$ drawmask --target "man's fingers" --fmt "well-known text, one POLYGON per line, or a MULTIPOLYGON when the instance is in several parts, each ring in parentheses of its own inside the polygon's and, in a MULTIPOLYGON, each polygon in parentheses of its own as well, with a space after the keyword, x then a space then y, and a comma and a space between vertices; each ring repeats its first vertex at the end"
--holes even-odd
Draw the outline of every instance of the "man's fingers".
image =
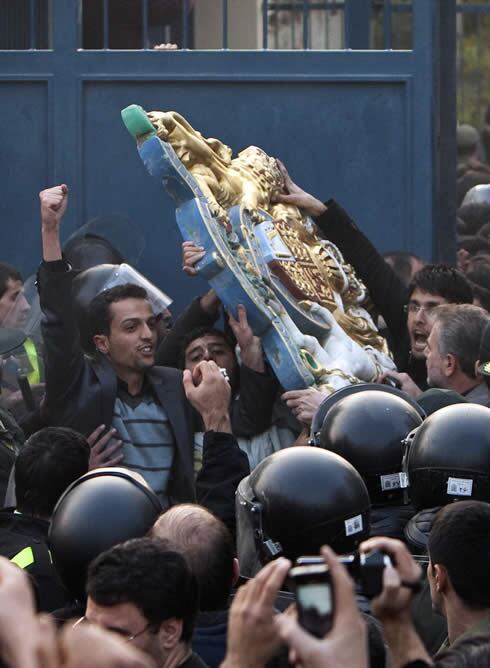
POLYGON ((184 263, 187 264, 194 264, 205 256, 205 251, 192 251, 186 250, 183 255, 184 263))
POLYGON ((276 158, 276 162, 283 177, 285 184, 286 187, 289 191, 289 184, 293 183, 291 178, 287 170, 287 169, 282 161, 276 158))
POLYGON ((201 251, 205 249, 203 248, 205 247, 199 246, 192 241, 187 240, 189 241, 186 241, 182 242, 182 248, 183 250, 188 249, 192 249, 201 251))
POLYGON ((372 602, 372 609, 374 614, 381 618, 385 615, 388 615, 394 608, 399 610, 400 606, 405 607, 409 605, 411 597, 406 595, 402 599, 400 596, 401 579, 398 572, 393 567, 386 567, 383 573, 383 587, 382 591, 372 602))
POLYGON ((359 550, 364 553, 373 551, 381 551, 387 553, 392 559, 396 568, 402 579, 408 582, 415 582, 420 578, 421 572, 421 568, 415 561, 403 542, 398 540, 384 537, 375 537, 361 543, 359 550))
POLYGON ((191 276, 194 276, 198 273, 194 266, 198 262, 204 257, 205 253, 204 247, 196 245, 193 241, 184 241, 182 244, 182 268, 185 273, 191 276))
POLYGON ((385 567, 383 574, 383 587, 387 592, 395 590, 399 588, 401 584, 401 579, 398 573, 395 568, 391 567, 385 567))
POLYGON ((55 210, 61 205, 65 198, 68 192, 68 188, 65 183, 61 185, 41 191, 40 196, 41 202, 46 206, 55 210))
POLYGON ((235 332, 236 328, 237 329, 239 325, 239 321, 235 319, 230 310, 226 309, 226 314, 228 318, 230 326, 235 334, 235 332))
MULTIPOLYGON (((290 649, 295 655, 294 659, 299 661, 306 648, 310 648, 319 642, 314 637, 303 629, 294 618, 283 613, 275 616, 274 623, 281 639, 287 644, 290 649)), ((294 658, 290 656, 291 660, 294 658)))
POLYGON ((261 590, 260 596, 262 604, 268 607, 273 607, 278 593, 291 567, 291 561, 281 558, 274 562, 274 567, 271 571, 261 590))
POLYGON ((295 195, 285 194, 281 193, 277 193, 272 200, 276 203, 283 203, 287 204, 291 203, 291 204, 295 205, 297 200, 295 195))
POLYGON ((187 369, 183 371, 183 382, 184 390, 188 398, 190 393, 191 394, 195 387, 193 382, 192 375, 190 370, 187 369))
POLYGON ((116 429, 112 428, 105 434, 94 443, 91 450, 95 453, 100 453, 106 446, 109 441, 113 438, 116 433, 116 429))
POLYGON ((97 441, 99 437, 103 432, 106 429, 105 424, 101 424, 87 437, 87 441, 90 447, 92 447, 97 441))
POLYGON ((302 390, 293 390, 285 392, 280 396, 283 401, 294 400, 298 400, 302 399, 312 391, 309 389, 304 389, 302 390))
POLYGON ((104 458, 109 458, 115 453, 119 451, 123 445, 122 440, 118 440, 113 444, 105 449, 103 453, 104 458))
POLYGON ((351 617, 353 612, 357 612, 357 605, 354 596, 354 587, 353 582, 344 566, 339 561, 333 550, 327 546, 323 546, 321 550, 321 554, 325 561, 331 574, 333 590, 334 590, 335 610, 335 625, 347 617, 351 617))
POLYGON ((196 368, 198 368, 203 378, 208 377, 213 374, 217 373, 221 375, 220 370, 217 364, 212 360, 206 360, 208 361, 203 361, 198 364, 196 368))
POLYGON ((240 303, 237 307, 238 320, 239 320, 240 325, 245 326, 243 327, 248 327, 248 323, 246 309, 244 305, 240 303))
POLYGON ((277 594, 291 566, 291 562, 281 556, 280 558, 269 563, 262 569, 254 579, 255 583, 255 589, 254 596, 259 596, 261 605, 266 606, 273 607, 277 594))
POLYGON ((102 465, 99 465, 105 467, 109 467, 116 466, 123 461, 125 455, 121 454, 120 454, 100 464, 102 465))
POLYGON ((39 668, 55 668, 62 665, 62 660, 58 643, 56 628, 52 619, 47 613, 39 616, 38 620, 39 628, 39 645, 37 649, 37 660, 39 668))

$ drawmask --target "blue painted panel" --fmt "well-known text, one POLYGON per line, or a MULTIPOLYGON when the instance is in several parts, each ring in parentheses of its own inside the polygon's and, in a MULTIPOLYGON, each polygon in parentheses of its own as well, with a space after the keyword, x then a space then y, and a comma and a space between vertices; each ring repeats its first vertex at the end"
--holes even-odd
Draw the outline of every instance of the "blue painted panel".
POLYGON ((406 86, 404 81, 367 82, 359 81, 342 82, 334 81, 294 83, 294 105, 291 104, 291 84, 286 82, 261 84, 253 82, 201 84, 196 82, 191 86, 186 83, 85 82, 82 110, 84 121, 83 148, 83 220, 102 213, 126 212, 130 218, 144 227, 147 246, 141 264, 149 276, 176 298, 180 307, 203 286, 181 274, 180 239, 175 226, 174 206, 170 198, 147 179, 124 129, 117 123, 120 109, 135 101, 146 109, 173 109, 182 114, 206 136, 217 136, 236 151, 253 143, 285 161, 295 179, 325 199, 333 195, 347 208, 380 248, 385 250, 408 245, 411 195, 407 188, 411 157, 407 152, 407 127, 410 117, 407 111, 406 86), (257 110, 246 100, 261 100, 257 110))
POLYGON ((381 250, 407 247, 426 257, 431 257, 434 191, 433 162, 435 147, 432 113, 437 88, 433 80, 433 41, 436 0, 414 0, 414 51, 245 52, 221 51, 131 52, 78 52, 78 0, 56 0, 52 30, 53 52, 0 52, 0 89, 2 97, 1 160, 9 168, 0 186, 1 215, 12 223, 0 227, 0 245, 25 273, 32 271, 39 259, 37 191, 48 184, 65 181, 71 186, 71 204, 64 224, 65 236, 97 214, 120 212, 144 227, 148 245, 139 265, 183 306, 193 294, 205 291, 205 283, 187 278, 180 271, 180 239, 174 221, 175 212, 171 199, 147 177, 119 120, 119 110, 134 102, 151 109, 177 109, 207 136, 218 136, 236 151, 253 142, 286 161, 294 178, 321 197, 336 196, 381 250), (49 95, 45 81, 53 81, 49 95))
POLYGON ((0 102, 1 108, 0 139, 2 170, 0 198, 0 260, 7 261, 19 268, 26 277, 37 269, 40 252, 39 200, 36 193, 47 185, 50 155, 48 112, 48 81, 0 81, 0 102))

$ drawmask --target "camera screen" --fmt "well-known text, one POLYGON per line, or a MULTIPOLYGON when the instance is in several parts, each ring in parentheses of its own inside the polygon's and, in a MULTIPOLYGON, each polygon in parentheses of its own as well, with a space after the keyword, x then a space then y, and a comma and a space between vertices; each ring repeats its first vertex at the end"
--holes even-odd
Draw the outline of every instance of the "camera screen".
POLYGON ((329 583, 323 582, 325 583, 310 583, 299 586, 298 585, 296 594, 299 605, 305 610, 312 609, 316 609, 316 612, 321 615, 326 615, 332 612, 331 588, 329 583))

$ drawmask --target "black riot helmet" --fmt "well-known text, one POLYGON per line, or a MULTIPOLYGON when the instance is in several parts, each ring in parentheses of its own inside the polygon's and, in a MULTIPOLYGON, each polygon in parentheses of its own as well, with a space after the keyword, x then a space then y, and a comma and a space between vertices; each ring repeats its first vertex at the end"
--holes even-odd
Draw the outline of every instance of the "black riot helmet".
POLYGON ((264 459, 239 485, 236 496, 238 553, 242 576, 251 577, 268 561, 281 554, 293 560, 303 554, 318 554, 321 545, 328 544, 339 553, 351 552, 369 535, 370 501, 366 487, 362 479, 352 466, 340 456, 317 448, 300 446, 279 451, 264 459))
POLYGON ((426 509, 447 504, 452 501, 460 499, 472 499, 490 502, 490 410, 480 405, 469 403, 451 405, 441 409, 429 416, 424 422, 407 440, 408 453, 406 459, 412 501, 417 509, 426 509))
POLYGON ((86 574, 90 562, 103 551, 123 541, 143 536, 147 533, 163 509, 159 500, 140 475, 124 468, 97 468, 89 472, 72 483, 60 498, 53 512, 49 530, 48 541, 54 565, 64 585, 73 596, 80 600, 84 600, 86 574))
POLYGON ((373 503, 400 502, 403 498, 403 489, 407 487, 406 475, 402 470, 402 462, 404 450, 404 440, 411 431, 422 424, 421 410, 401 394, 389 393, 372 388, 366 391, 351 393, 339 398, 326 413, 320 433, 320 446, 338 454, 350 462, 363 478, 373 503))

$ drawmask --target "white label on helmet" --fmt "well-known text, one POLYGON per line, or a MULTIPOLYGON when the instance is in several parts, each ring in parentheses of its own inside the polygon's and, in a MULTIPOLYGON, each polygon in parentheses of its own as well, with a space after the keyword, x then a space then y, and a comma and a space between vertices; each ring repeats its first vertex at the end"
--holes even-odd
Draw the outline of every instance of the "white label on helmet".
POLYGON ((345 530, 346 536, 349 536, 361 532, 363 529, 363 524, 362 515, 358 515, 354 517, 344 521, 345 526, 345 530))
POLYGON ((404 489, 409 487, 409 480, 408 476, 406 472, 401 472, 399 473, 400 481, 400 487, 404 489))
POLYGON ((469 479, 457 478, 449 477, 447 483, 447 495, 468 496, 472 496, 473 479, 469 479))
POLYGON ((389 491, 408 487, 408 480, 406 474, 402 472, 397 473, 380 476, 381 485, 382 491, 389 491))

